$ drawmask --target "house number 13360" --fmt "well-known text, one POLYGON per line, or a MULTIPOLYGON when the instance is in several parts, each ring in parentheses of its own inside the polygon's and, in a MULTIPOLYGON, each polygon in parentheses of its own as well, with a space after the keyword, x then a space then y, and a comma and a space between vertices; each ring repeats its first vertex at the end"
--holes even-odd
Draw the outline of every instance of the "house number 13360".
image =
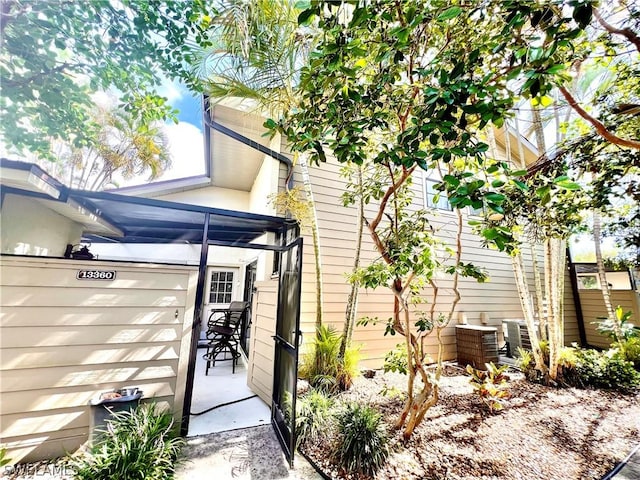
POLYGON ((111 271, 93 270, 79 270, 77 274, 77 279, 84 280, 114 280, 116 277, 116 271, 110 270, 111 271))

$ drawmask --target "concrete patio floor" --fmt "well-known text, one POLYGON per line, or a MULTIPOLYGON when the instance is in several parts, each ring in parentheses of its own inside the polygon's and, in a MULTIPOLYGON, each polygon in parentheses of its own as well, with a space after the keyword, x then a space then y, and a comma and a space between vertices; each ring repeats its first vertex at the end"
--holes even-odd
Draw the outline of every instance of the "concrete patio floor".
POLYGON ((296 455, 293 470, 289 468, 271 424, 243 429, 221 432, 188 438, 182 454, 182 462, 176 470, 175 480, 224 480, 228 479, 247 480, 277 480, 281 479, 298 480, 321 480, 322 478, 300 454, 296 455))
POLYGON ((232 373, 231 361, 220 361, 210 368, 208 375, 205 375, 205 362, 201 357, 207 350, 199 348, 197 358, 188 437, 196 436, 254 426, 270 424, 270 408, 247 387, 247 370, 241 358, 235 368, 235 373, 232 373), (210 409, 228 403, 230 404, 205 412, 210 409))

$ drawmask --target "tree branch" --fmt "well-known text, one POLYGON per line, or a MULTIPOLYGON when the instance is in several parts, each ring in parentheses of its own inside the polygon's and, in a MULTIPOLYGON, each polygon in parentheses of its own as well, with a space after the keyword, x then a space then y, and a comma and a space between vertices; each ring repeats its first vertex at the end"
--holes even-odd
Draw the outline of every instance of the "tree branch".
POLYGON ((66 62, 53 67, 43 71, 38 72, 31 76, 27 78, 23 78, 18 81, 4 78, 3 82, 5 86, 13 87, 17 87, 28 86, 49 76, 58 73, 63 72, 72 65, 66 62))
POLYGON ((593 11, 594 16, 596 17, 598 21, 609 33, 624 36, 630 42, 635 45, 636 49, 640 52, 640 37, 634 31, 627 27, 622 29, 617 28, 610 24, 601 16, 599 10, 594 8, 593 11))
POLYGON ((400 177, 397 182, 393 183, 387 190, 381 200, 377 216, 374 219, 368 226, 373 231, 375 231, 383 217, 386 206, 391 196, 407 179, 411 175, 415 169, 417 165, 414 165, 408 169, 405 169, 400 177))
POLYGON ((604 124, 585 111, 577 102, 568 90, 564 87, 559 87, 559 89, 571 107, 584 119, 593 125, 598 134, 611 143, 620 146, 640 150, 640 141, 624 139, 617 136, 608 130, 604 124))

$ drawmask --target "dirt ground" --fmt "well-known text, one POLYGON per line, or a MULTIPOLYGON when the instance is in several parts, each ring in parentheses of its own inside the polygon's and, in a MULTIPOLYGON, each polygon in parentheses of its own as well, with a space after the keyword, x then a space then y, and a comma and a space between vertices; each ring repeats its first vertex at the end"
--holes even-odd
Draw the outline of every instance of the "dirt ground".
MULTIPOLYGON (((509 390, 512 396, 504 402, 504 409, 492 415, 473 391, 463 370, 452 365, 447 367, 442 383, 440 402, 428 412, 425 419, 408 442, 403 442, 399 431, 391 433, 392 452, 384 467, 377 474, 375 479, 474 480, 525 480, 544 479, 581 480, 600 479, 628 454, 640 441, 640 396, 599 390, 585 390, 570 388, 552 388, 530 383, 523 379, 521 374, 510 372, 509 390)), ((375 406, 390 424, 397 419, 403 404, 403 398, 399 390, 406 391, 406 376, 378 372, 373 379, 358 377, 352 390, 341 394, 343 400, 358 400, 375 406)), ((325 437, 323 444, 305 445, 302 450, 329 476, 336 479, 360 479, 365 477, 344 474, 329 462, 329 449, 332 439, 325 437)))

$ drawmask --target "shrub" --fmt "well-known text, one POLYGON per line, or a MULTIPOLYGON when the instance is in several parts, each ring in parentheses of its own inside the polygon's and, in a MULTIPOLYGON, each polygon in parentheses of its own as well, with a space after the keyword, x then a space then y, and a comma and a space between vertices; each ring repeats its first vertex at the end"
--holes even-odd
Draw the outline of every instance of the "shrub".
POLYGON ((632 315, 632 311, 624 312, 621 306, 617 306, 614 319, 603 318, 595 322, 597 326, 597 331, 602 334, 609 337, 615 341, 621 343, 637 335, 634 329, 634 325, 629 321, 632 315), (621 331, 622 338, 618 338, 616 332, 621 331))
POLYGON ((493 413, 503 408, 501 400, 508 397, 507 382, 509 378, 505 373, 510 366, 505 365, 498 367, 491 362, 486 365, 487 370, 485 371, 473 368, 470 364, 465 370, 472 376, 470 383, 484 404, 488 407, 490 412, 493 413))
POLYGON ((520 347, 518 347, 518 352, 517 367, 524 373, 527 380, 534 382, 538 382, 542 379, 540 373, 535 367, 535 363, 531 352, 520 347))
POLYGON ((12 459, 7 456, 7 449, 5 446, 1 446, 3 447, 0 447, 0 467, 3 467, 11 463, 12 459))
MULTIPOLYGON (((559 384, 567 384, 576 385, 575 372, 575 368, 577 360, 575 353, 576 349, 571 347, 564 347, 560 349, 558 361, 558 375, 556 381, 559 384)), ((536 370, 532 352, 518 347, 519 358, 517 364, 518 368, 524 373, 526 378, 531 382, 544 383, 546 380, 540 371, 536 370)), ((540 341, 540 346, 545 364, 549 363, 549 350, 547 341, 540 341)))
POLYGON ((359 372, 357 366, 359 358, 359 350, 352 347, 347 348, 343 361, 338 358, 341 336, 331 327, 321 325, 310 349, 303 357, 300 367, 299 374, 300 378, 307 380, 312 387, 328 392, 335 392, 349 389, 359 372))
POLYGON ((334 458, 339 465, 349 472, 356 472, 372 476, 383 464, 389 455, 388 438, 380 414, 371 407, 360 405, 356 403, 349 403, 338 416, 337 425, 339 436, 338 442, 334 452, 334 458))
POLYGON ((114 413, 114 418, 107 421, 107 427, 101 440, 87 453, 72 461, 72 467, 76 472, 75 479, 99 480, 116 479, 139 480, 156 480, 172 478, 174 472, 176 459, 183 442, 173 430, 174 421, 171 412, 159 409, 156 404, 143 404, 131 412, 127 411, 114 413))
POLYGON ((407 370, 408 362, 406 348, 403 344, 398 344, 394 349, 388 352, 385 356, 383 368, 384 368, 384 372, 395 372, 407 375, 407 370))
POLYGON ((623 342, 622 346, 626 360, 632 362, 636 370, 640 371, 640 337, 634 336, 623 342))
POLYGON ((296 431, 297 437, 296 446, 300 446, 307 441, 317 441, 327 430, 331 421, 331 411, 334 401, 322 391, 312 389, 306 394, 298 399, 296 406, 296 431))
POLYGON ((590 386, 598 388, 625 390, 633 389, 640 387, 640 373, 634 369, 633 363, 626 360, 622 354, 616 349, 611 349, 604 352, 600 352, 592 349, 578 349, 576 352, 576 374, 580 386, 590 386))

